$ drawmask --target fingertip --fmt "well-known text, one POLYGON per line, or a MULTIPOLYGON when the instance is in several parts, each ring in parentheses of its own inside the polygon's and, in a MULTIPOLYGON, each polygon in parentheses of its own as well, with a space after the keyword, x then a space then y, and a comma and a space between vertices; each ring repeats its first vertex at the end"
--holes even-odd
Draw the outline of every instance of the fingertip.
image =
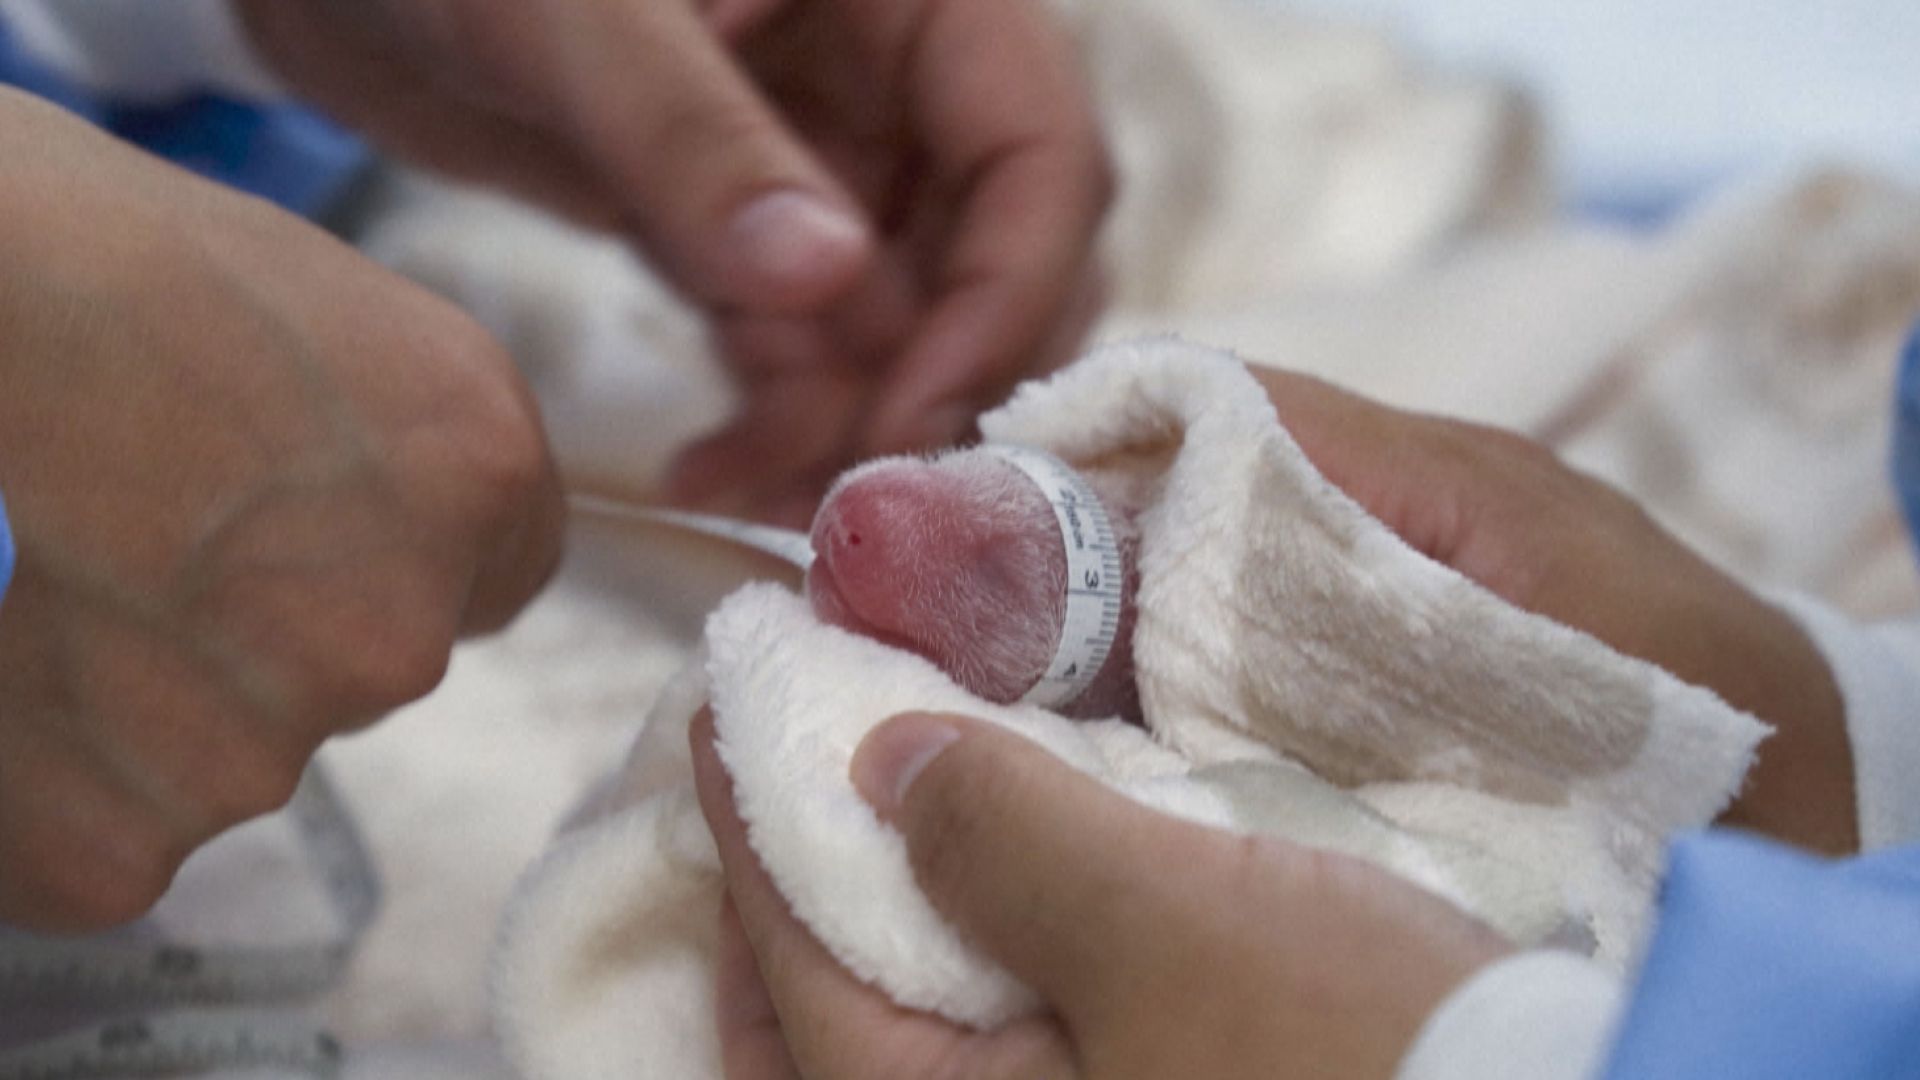
POLYGON ((725 242, 733 254, 736 272, 726 284, 732 300, 756 311, 774 314, 799 314, 819 310, 852 288, 870 264, 876 250, 872 230, 862 216, 834 200, 802 188, 787 187, 755 195, 733 212, 725 229, 725 242))
POLYGON ((990 723, 956 716, 905 714, 875 727, 857 749, 850 767, 852 782, 882 818, 902 835, 916 882, 927 899, 961 934, 1056 1006, 1067 1019, 1130 961, 1115 945, 1138 938, 1142 904, 1116 901, 1115 888, 1137 880, 1150 885, 1151 866, 1168 848, 1136 834, 1145 810, 1086 776, 1028 737, 990 723))
POLYGON ((716 0, 720 7, 712 19, 693 3, 619 3, 558 5, 553 19, 573 25, 550 36, 569 45, 538 57, 554 71, 555 107, 566 118, 577 150, 617 199, 636 244, 678 288, 709 310, 788 314, 815 310, 853 286, 875 253, 874 230, 861 209, 716 30, 742 26, 779 6, 779 0, 716 0))
POLYGON ((871 453, 903 453, 945 447, 966 438, 983 406, 997 402, 1023 373, 1027 346, 1000 298, 1005 289, 981 287, 964 296, 949 298, 929 319, 883 387, 866 429, 871 453))
POLYGON ((960 444, 975 435, 978 414, 1004 400, 1023 379, 1047 375, 1073 363, 1087 334, 1099 314, 1105 293, 1104 279, 1092 269, 1075 285, 1049 331, 1034 342, 1015 332, 1021 320, 992 290, 978 290, 973 296, 952 302, 930 325, 885 388, 868 424, 866 452, 873 455, 917 452, 960 444))
POLYGON ((961 738, 963 732, 954 718, 929 714, 904 714, 885 721, 874 729, 862 740, 850 764, 850 777, 855 787, 883 819, 890 819, 898 809, 911 785, 939 755, 961 738))

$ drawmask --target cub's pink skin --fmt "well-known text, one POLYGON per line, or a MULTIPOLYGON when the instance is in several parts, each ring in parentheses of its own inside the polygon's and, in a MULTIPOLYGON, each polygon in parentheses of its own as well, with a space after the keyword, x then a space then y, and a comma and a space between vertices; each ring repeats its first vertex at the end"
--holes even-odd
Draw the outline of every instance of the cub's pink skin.
MULTIPOLYGON (((955 450, 931 459, 895 457, 874 461, 846 473, 829 492, 814 520, 810 539, 817 557, 807 575, 807 593, 821 620, 924 656, 970 692, 999 703, 1015 703, 1037 682, 1052 660, 1065 612, 1066 561, 1053 509, 1029 477, 1003 459, 979 450, 955 450)), ((1112 519, 1126 579, 1116 643, 1095 679, 1076 699, 1056 708, 1064 715, 1086 718, 1119 716, 1138 721, 1140 712, 1131 659, 1138 532, 1116 486, 1090 474, 1088 480, 1112 519)))

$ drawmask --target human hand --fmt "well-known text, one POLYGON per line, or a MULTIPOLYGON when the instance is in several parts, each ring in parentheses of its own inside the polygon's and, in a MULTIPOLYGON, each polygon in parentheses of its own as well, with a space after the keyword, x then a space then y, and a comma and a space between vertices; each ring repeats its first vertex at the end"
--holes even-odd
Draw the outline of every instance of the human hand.
POLYGON ((0 922, 53 930, 87 930, 131 918, 152 904, 189 851, 225 827, 283 803, 320 742, 426 692, 439 680, 456 634, 499 627, 531 596, 555 564, 561 510, 535 408, 506 356, 464 315, 295 218, 167 167, 20 93, 0 93, 0 378, 0 481, 20 550, 18 573, 0 608, 0 922))
POLYGON ((1633 500, 1560 462, 1550 450, 1511 432, 1388 408, 1303 375, 1255 368, 1283 422, 1321 472, 1417 549, 1515 604, 1591 634, 1621 652, 1647 660, 1776 726, 1743 789, 1722 819, 1819 851, 1844 854, 1858 846, 1851 756, 1841 699, 1825 661, 1790 616, 1760 598, 1669 535, 1633 500))
POLYGON ((236 0, 257 45, 294 88, 391 149, 455 174, 502 184, 592 224, 625 232, 709 315, 745 395, 738 420, 682 457, 673 484, 681 500, 803 524, 829 480, 859 455, 943 446, 968 432, 974 415, 1021 379, 1068 360, 1099 299, 1089 251, 1111 187, 1101 138, 1070 47, 1035 0, 813 0, 434 1, 236 0))
POLYGON ((724 767, 714 753, 711 717, 702 715, 692 728, 696 783, 724 865, 730 902, 723 916, 717 1015, 725 1073, 732 1080, 795 1076, 857 1078, 1390 1076, 1431 1010, 1463 979, 1511 948, 1499 936, 1443 901, 1366 863, 1273 839, 1238 836, 1161 816, 1099 785, 1013 733, 978 720, 941 716, 896 717, 867 735, 852 763, 852 780, 878 813, 903 834, 920 888, 964 936, 1039 993, 1051 1012, 982 1033, 897 1006, 846 972, 791 915, 746 842, 724 767))

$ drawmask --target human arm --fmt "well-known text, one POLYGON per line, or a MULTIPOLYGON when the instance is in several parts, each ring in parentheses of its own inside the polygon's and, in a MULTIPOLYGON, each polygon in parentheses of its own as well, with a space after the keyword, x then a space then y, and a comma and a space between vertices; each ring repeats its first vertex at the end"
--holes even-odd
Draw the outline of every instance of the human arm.
POLYGON ((543 582, 557 559, 561 507, 535 408, 508 360, 471 320, 294 217, 151 160, 42 101, 0 89, 0 211, 9 223, 0 240, 0 480, 20 559, 0 612, 0 922, 60 931, 95 928, 136 916, 158 896, 188 852, 225 827, 283 803, 319 743, 426 692, 438 679, 457 635, 501 626, 543 582))
POLYGON ((1033 0, 785 3, 780 0, 485 3, 469 0, 337 3, 238 2, 260 52, 291 87, 401 155, 531 196, 584 222, 625 234, 706 314, 745 394, 737 422, 683 457, 674 480, 681 498, 804 521, 825 484, 857 455, 946 444, 1019 379, 1067 359, 1098 298, 1090 251, 1111 183, 1094 115, 1066 40, 1033 0))

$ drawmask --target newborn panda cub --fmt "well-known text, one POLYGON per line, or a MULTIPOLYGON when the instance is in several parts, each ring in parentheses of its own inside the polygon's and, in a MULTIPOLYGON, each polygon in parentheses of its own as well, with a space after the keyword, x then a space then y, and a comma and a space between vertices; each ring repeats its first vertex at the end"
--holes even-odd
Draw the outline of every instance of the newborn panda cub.
MULTIPOLYGON (((947 673, 956 683, 982 698, 1007 705, 1018 701, 1039 683, 1054 658, 1066 616, 1068 562, 1054 508, 1035 480, 1014 463, 991 451, 966 448, 928 459, 888 457, 845 473, 824 499, 811 528, 811 543, 816 556, 806 580, 812 610, 824 621, 919 654, 947 673)), ((1097 673, 1078 695, 1051 708, 1070 717, 1141 716, 1131 659, 1138 532, 1133 520, 1139 509, 1114 480, 1084 475, 1110 520, 1122 567, 1122 604, 1113 646, 1097 673)))

